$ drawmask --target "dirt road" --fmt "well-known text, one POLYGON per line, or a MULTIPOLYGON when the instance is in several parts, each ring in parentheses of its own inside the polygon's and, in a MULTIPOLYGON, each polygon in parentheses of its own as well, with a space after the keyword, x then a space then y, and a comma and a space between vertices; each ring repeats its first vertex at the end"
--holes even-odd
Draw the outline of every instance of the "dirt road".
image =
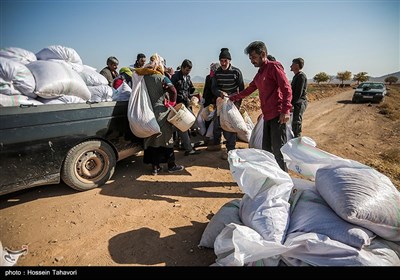
MULTIPOLYGON (((29 247, 29 253, 19 259, 17 266, 208 266, 214 262, 215 256, 212 249, 199 249, 197 245, 211 215, 217 212, 224 203, 236 198, 241 198, 242 194, 230 175, 228 162, 220 159, 220 153, 203 150, 200 155, 184 156, 182 151, 176 153, 177 163, 185 165, 186 171, 180 174, 169 174, 165 172, 157 176, 150 176, 150 167, 143 164, 140 155, 119 162, 111 182, 100 188, 85 192, 76 192, 63 184, 39 187, 0 197, 0 234, 2 245, 17 250, 26 243, 29 247)), ((399 135, 393 132, 390 121, 377 113, 376 104, 350 104, 352 90, 310 104, 305 114, 304 131, 303 135, 313 138, 317 143, 318 147, 339 156, 361 161, 370 158, 378 157, 382 147, 389 147, 399 142, 399 135)), ((259 112, 250 112, 254 121, 259 112)), ((240 143, 239 147, 246 148, 248 144, 240 143)))

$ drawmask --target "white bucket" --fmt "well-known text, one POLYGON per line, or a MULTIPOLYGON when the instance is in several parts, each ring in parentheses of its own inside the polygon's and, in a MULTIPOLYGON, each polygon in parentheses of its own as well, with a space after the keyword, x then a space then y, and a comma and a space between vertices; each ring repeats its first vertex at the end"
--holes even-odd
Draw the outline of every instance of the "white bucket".
POLYGON ((174 125, 176 127, 183 132, 187 131, 194 124, 195 120, 195 117, 181 102, 174 107, 170 107, 171 110, 167 118, 167 121, 174 125))

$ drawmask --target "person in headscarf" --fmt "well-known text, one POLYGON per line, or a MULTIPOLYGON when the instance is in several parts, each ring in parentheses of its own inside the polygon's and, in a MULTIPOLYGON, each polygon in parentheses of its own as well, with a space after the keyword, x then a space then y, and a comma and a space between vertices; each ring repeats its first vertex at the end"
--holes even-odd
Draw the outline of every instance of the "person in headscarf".
POLYGON ((211 87, 211 79, 214 75, 215 71, 220 67, 220 65, 217 61, 216 63, 211 63, 210 66, 210 72, 206 77, 204 86, 203 93, 202 97, 204 100, 203 106, 206 107, 210 105, 211 104, 215 104, 216 102, 216 98, 218 98, 214 95, 213 95, 211 87))
POLYGON ((119 71, 119 76, 116 77, 113 82, 113 88, 116 89, 125 81, 129 86, 131 89, 132 87, 132 74, 133 76, 131 69, 128 67, 122 67, 119 71))
POLYGON ((160 163, 167 163, 168 172, 172 173, 184 170, 184 166, 176 164, 173 146, 173 125, 167 121, 167 119, 169 112, 169 107, 175 106, 177 94, 176 90, 172 83, 164 74, 164 68, 162 63, 158 54, 152 56, 150 63, 142 68, 137 68, 134 70, 138 75, 142 75, 151 101, 151 105, 153 109, 156 119, 161 131, 161 135, 154 135, 144 139, 144 155, 143 160, 145 164, 152 164, 152 174, 155 175, 159 174, 162 170, 160 163))

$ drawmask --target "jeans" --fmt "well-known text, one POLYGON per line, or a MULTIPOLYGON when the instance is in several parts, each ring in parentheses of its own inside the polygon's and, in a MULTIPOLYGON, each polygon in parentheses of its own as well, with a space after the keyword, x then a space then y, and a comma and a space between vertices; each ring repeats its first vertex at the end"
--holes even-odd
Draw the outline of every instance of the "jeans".
POLYGON ((179 137, 181 140, 181 144, 183 147, 185 151, 190 152, 192 149, 191 140, 189 134, 189 130, 184 132, 183 132, 178 129, 177 129, 179 137))

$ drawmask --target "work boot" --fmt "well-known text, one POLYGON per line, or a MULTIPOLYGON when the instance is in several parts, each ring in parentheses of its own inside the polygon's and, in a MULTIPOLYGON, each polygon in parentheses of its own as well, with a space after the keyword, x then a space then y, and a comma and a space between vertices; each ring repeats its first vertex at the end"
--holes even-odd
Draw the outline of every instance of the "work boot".
POLYGON ((211 145, 207 146, 207 149, 205 150, 210 151, 220 151, 221 149, 221 144, 216 144, 218 145, 211 145))

